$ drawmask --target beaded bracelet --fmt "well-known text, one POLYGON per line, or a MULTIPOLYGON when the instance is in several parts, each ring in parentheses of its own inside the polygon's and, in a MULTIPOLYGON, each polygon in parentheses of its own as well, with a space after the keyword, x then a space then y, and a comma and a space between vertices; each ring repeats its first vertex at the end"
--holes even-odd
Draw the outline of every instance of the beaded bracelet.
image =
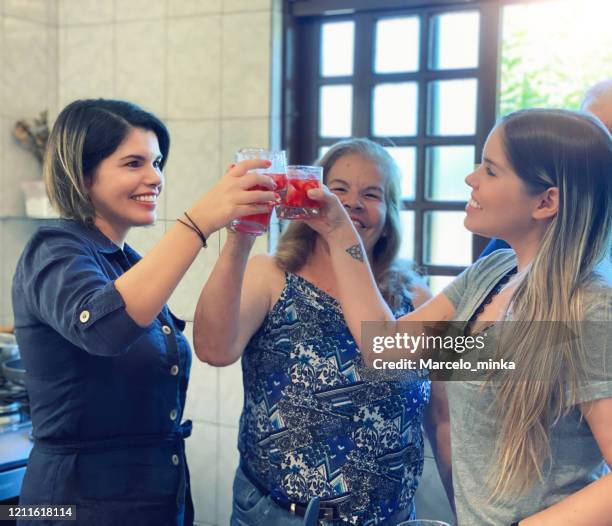
POLYGON ((184 212, 184 215, 190 223, 184 221, 177 217, 177 221, 187 227, 194 231, 200 238, 202 242, 203 248, 207 248, 207 242, 206 237, 198 226, 188 214, 187 212, 184 212))

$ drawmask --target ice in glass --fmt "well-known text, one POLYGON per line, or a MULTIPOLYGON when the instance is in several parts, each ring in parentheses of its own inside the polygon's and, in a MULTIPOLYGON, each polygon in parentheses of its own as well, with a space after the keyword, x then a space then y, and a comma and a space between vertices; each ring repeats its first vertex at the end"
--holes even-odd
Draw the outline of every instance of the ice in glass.
MULTIPOLYGON (((258 148, 244 148, 237 151, 235 157, 236 162, 251 159, 265 159, 271 161, 271 167, 254 171, 265 174, 273 179, 276 184, 276 191, 283 199, 287 186, 287 172, 286 155, 284 150, 269 150, 258 148)), ((231 229, 253 235, 260 235, 266 232, 268 228, 273 207, 271 205, 269 211, 265 213, 249 215, 233 220, 230 224, 231 229)), ((260 185, 256 185, 250 190, 269 190, 260 185)))
POLYGON ((320 215, 321 203, 310 199, 307 194, 308 190, 322 187, 322 167, 316 166, 291 165, 287 167, 287 181, 286 192, 281 202, 276 208, 277 216, 282 219, 306 219, 320 215))

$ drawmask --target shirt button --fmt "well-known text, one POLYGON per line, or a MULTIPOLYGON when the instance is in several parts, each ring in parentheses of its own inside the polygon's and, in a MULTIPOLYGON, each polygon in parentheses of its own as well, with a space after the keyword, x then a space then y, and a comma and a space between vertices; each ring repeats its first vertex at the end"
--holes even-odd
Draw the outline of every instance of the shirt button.
POLYGON ((174 454, 173 456, 172 454, 172 461, 173 465, 177 466, 179 463, 179 459, 178 455, 174 454))
POLYGON ((90 318, 90 312, 87 310, 85 310, 81 312, 79 318, 82 324, 83 323, 87 323, 87 322, 90 318))
POLYGON ((173 409, 170 413, 170 419, 174 421, 177 418, 178 414, 177 410, 175 409, 173 409))
POLYGON ((172 331, 170 327, 166 325, 163 325, 162 328, 163 333, 167 335, 171 334, 172 331))
POLYGON ((170 372, 172 376, 176 376, 178 374, 179 370, 179 369, 178 365, 173 365, 170 370, 170 372))

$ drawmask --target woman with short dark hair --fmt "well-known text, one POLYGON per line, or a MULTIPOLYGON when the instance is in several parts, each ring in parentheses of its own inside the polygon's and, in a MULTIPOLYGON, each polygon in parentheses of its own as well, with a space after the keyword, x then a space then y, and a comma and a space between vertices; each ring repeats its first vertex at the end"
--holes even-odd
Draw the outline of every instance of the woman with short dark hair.
POLYGON ((193 516, 183 439, 191 433, 191 421, 181 423, 191 362, 191 350, 182 332, 186 323, 174 316, 165 303, 211 234, 238 216, 268 211, 275 196, 272 191, 247 191, 255 185, 273 188, 271 178, 246 171, 265 166, 266 161, 244 161, 230 170, 169 229, 159 242, 143 259, 124 241, 131 227, 151 225, 156 219, 156 204, 163 187, 163 170, 171 143, 165 126, 157 117, 128 102, 98 99, 74 101, 61 112, 52 128, 44 165, 44 175, 49 195, 62 218, 39 227, 26 246, 17 266, 12 289, 16 334, 25 368, 32 415, 34 444, 23 483, 21 505, 76 505, 76 525, 191 526, 193 516))

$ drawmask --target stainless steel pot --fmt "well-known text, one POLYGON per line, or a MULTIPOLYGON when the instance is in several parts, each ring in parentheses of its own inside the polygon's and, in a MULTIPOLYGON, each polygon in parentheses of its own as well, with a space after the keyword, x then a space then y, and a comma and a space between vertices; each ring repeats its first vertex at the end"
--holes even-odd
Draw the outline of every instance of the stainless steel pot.
POLYGON ((22 364, 21 359, 15 359, 2 363, 2 373, 6 380, 13 383, 18 385, 25 386, 25 369, 22 364))
POLYGON ((0 363, 10 360, 19 359, 19 352, 15 337, 14 335, 5 333, 0 333, 0 363))

